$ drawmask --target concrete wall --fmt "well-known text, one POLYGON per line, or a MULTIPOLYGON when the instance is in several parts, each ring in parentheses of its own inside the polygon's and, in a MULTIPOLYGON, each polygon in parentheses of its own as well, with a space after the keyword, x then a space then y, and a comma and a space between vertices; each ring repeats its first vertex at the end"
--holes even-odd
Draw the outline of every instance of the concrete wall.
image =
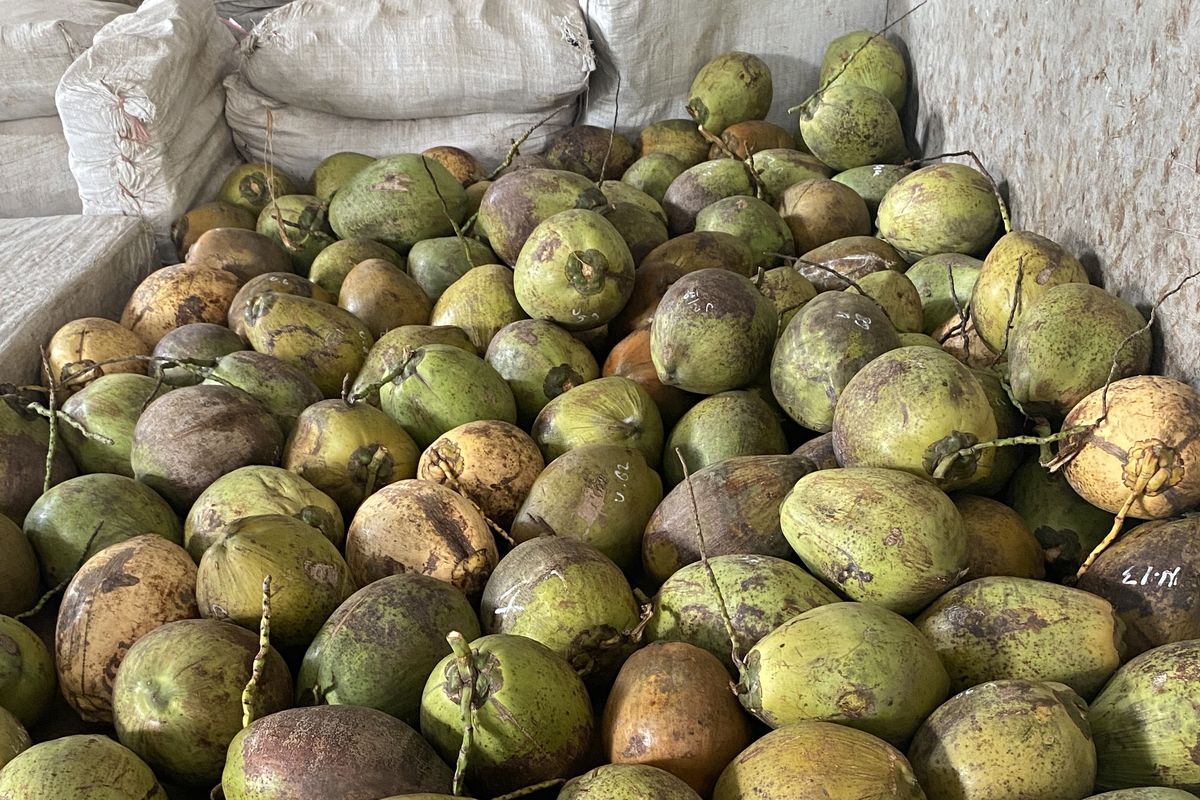
MULTIPOLYGON (((1187 0, 931 0, 891 30, 907 48, 913 72, 913 93, 906 111, 920 153, 973 149, 1007 190, 1016 228, 1032 230, 1058 241, 1080 257, 1096 282, 1147 311, 1155 299, 1187 274, 1200 270, 1200 5, 1187 0)), ((1200 388, 1200 277, 1161 307, 1156 325, 1157 367, 1200 388)), ((918 0, 891 0, 888 12, 893 21, 916 5, 918 0)))

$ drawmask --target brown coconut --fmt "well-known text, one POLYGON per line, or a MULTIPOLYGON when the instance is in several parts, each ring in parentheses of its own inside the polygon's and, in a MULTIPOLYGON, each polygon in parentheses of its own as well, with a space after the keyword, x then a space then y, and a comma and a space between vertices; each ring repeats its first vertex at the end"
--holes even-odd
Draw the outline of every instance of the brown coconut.
POLYGON ((867 236, 872 230, 871 216, 863 198, 849 187, 829 179, 812 179, 797 183, 784 190, 779 200, 778 211, 792 231, 796 252, 803 253, 830 242, 850 236, 867 236))
POLYGON ((151 348, 139 335, 114 321, 97 317, 86 317, 68 322, 55 333, 47 346, 47 356, 53 379, 63 391, 58 396, 59 401, 105 374, 124 373, 147 374, 147 362, 136 358, 95 367, 102 362, 133 356, 150 356, 151 348))
POLYGON ((168 332, 184 325, 203 322, 221 324, 227 320, 228 312, 241 284, 237 276, 226 270, 202 264, 186 263, 165 267, 152 273, 134 290, 123 311, 121 323, 139 336, 152 347, 168 332))

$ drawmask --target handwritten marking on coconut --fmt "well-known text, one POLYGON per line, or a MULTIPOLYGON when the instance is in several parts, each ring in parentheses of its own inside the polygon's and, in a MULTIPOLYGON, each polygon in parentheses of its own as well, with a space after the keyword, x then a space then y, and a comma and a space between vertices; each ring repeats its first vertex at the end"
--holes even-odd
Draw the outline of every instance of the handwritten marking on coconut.
POLYGON ((697 288, 693 286, 686 291, 683 296, 684 303, 694 312, 700 314, 706 314, 710 313, 715 309, 715 305, 711 302, 704 300, 697 288))
POLYGON ((524 610, 523 606, 516 605, 513 596, 523 588, 528 581, 522 581, 515 584, 499 596, 500 603, 508 603, 495 609, 494 614, 500 618, 509 613, 519 612, 524 610))
POLYGON ((1156 585, 1160 588, 1176 588, 1183 567, 1178 566, 1173 569, 1156 570, 1153 565, 1148 565, 1139 577, 1137 571, 1140 567, 1131 566, 1126 568, 1122 574, 1122 585, 1141 586, 1156 585))
MULTIPOLYGON (((616 466, 613 473, 617 480, 621 482, 621 487, 627 487, 629 478, 629 472, 631 465, 627 462, 616 466)), ((620 503, 624 503, 626 499, 624 492, 618 489, 614 493, 615 502, 620 503)))
POLYGON ((839 311, 834 314, 835 318, 851 320, 853 324, 865 330, 869 331, 872 323, 872 319, 859 313, 850 314, 844 311, 839 311))
POLYGON ((587 312, 580 308, 572 308, 571 313, 575 321, 579 323, 585 323, 591 321, 596 322, 599 326, 600 315, 595 312, 587 312))

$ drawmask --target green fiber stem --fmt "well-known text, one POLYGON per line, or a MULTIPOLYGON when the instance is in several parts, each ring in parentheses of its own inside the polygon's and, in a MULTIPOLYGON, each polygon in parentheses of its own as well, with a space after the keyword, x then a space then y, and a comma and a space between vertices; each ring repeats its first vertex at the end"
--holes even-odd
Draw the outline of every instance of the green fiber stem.
POLYGON ((251 676, 242 693, 243 728, 247 727, 255 720, 255 712, 254 707, 259 685, 262 679, 270 649, 270 619, 271 575, 264 576, 262 587, 262 612, 259 630, 259 648, 253 660, 251 676))
POLYGON ((939 462, 933 474, 936 479, 943 479, 959 458, 965 458, 983 450, 1008 446, 1025 445, 1045 446, 1055 442, 1064 440, 1090 431, 1092 426, 1085 425, 1070 428, 1048 436, 1035 436, 1023 435, 977 443, 949 454, 939 462))
POLYGON ((473 662, 473 656, 469 645, 461 633, 452 630, 446 638, 456 658, 461 685, 461 700, 460 709, 463 728, 463 735, 453 777, 452 794, 462 797, 468 765, 469 755, 473 744, 474 724, 474 692, 476 680, 476 673, 473 662))

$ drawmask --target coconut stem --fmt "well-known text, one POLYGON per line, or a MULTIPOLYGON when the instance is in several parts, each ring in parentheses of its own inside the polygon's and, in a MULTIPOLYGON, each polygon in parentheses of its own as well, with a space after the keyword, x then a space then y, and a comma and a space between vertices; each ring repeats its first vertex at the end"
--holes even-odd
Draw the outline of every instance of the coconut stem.
POLYGON ((243 691, 242 696, 243 717, 242 722, 243 728, 248 727, 255 719, 254 703, 259 683, 262 679, 270 649, 270 605, 272 576, 268 574, 264 577, 262 585, 262 612, 259 629, 259 648, 253 660, 251 676, 243 691))
POLYGON ((1024 278, 1024 255, 1018 257, 1017 270, 1014 285, 1011 305, 1005 329, 1003 342, 1000 350, 991 361, 991 366, 995 366, 1006 353, 1018 309, 1021 303, 1021 290, 1024 278))
POLYGON ((541 127, 552 119, 559 111, 556 109, 536 123, 522 134, 518 139, 514 140, 504 159, 499 166, 486 176, 486 180, 490 181, 494 180, 505 170, 512 165, 514 159, 519 153, 519 149, 537 129, 541 127))
POLYGON ((416 349, 407 347, 401 350, 399 363, 385 374, 380 380, 355 391, 347 392, 348 380, 343 383, 342 401, 351 407, 379 392, 383 386, 393 381, 401 375, 414 354, 416 349))
POLYGON ((731 645, 731 659, 738 672, 742 671, 744 662, 739 651, 735 629, 724 597, 708 559, 706 543, 703 535, 699 512, 690 472, 681 449, 676 446, 675 453, 682 467, 685 483, 688 489, 693 517, 697 535, 701 562, 716 597, 724 626, 731 645))
POLYGON ((1020 445, 1046 445, 1089 432, 1095 426, 1089 425, 1075 426, 1047 436, 1034 436, 1022 435, 1000 439, 985 441, 953 452, 942 458, 938 463, 933 473, 935 479, 943 479, 959 458, 967 458, 980 451, 993 448, 1020 445))
POLYGON ((1134 485, 1115 518, 1113 524, 1105 538, 1092 550, 1078 570, 1075 576, 1076 581, 1082 577, 1095 561, 1118 537, 1123 527, 1125 520, 1133 505, 1144 493, 1151 479, 1156 473, 1160 467, 1159 459, 1145 459, 1140 468, 1134 485))
POLYGON ((613 121, 610 132, 607 148, 602 163, 597 184, 598 188, 604 182, 607 168, 615 141, 616 129, 619 119, 619 104, 621 85, 621 75, 619 70, 613 68, 616 76, 616 82, 614 94, 614 104, 613 121))
POLYGON ((287 232, 287 226, 282 218, 277 202, 274 183, 273 151, 274 129, 274 119, 272 110, 267 108, 266 115, 265 146, 264 162, 267 168, 266 181, 270 207, 284 248, 290 253, 295 248, 287 232))
POLYGON ((470 647, 461 633, 457 631, 451 631, 446 638, 456 658, 456 663, 461 683, 461 703, 460 707, 463 730, 462 740, 453 778, 452 793, 457 796, 462 795, 468 764, 469 753, 473 744, 475 710, 474 705, 474 690, 477 676, 470 647))
POLYGON ((964 354, 969 354, 969 334, 967 322, 969 312, 963 306, 957 295, 955 284, 954 272, 952 262, 948 260, 946 265, 949 287, 952 299, 954 303, 960 322, 961 333, 963 341, 963 350, 964 354))
POLYGON ((49 591, 45 593, 31 609, 15 616, 18 621, 33 617, 40 613, 52 599, 62 592, 66 588, 77 572, 81 569, 88 559, 88 555, 103 526, 103 520, 96 526, 86 542, 72 575, 66 578, 49 591))
POLYGON ((51 487, 54 458, 56 453, 58 426, 57 403, 57 381, 51 369, 46 348, 41 346, 40 353, 43 368, 48 380, 48 411, 49 433, 48 448, 45 465, 43 493, 48 492, 51 487))
POLYGON ((26 410, 48 419, 53 417, 77 431, 86 438, 107 445, 113 444, 113 439, 90 431, 81 423, 62 410, 51 410, 36 403, 30 403, 25 406, 26 410))
POLYGON ((436 180, 429 165, 428 157, 421 155, 421 162, 440 202, 443 212, 463 250, 464 256, 468 265, 473 266, 470 250, 465 236, 462 227, 458 225, 449 211, 448 205, 436 180))
POLYGON ((379 472, 385 462, 386 459, 390 457, 390 453, 385 445, 380 444, 373 453, 372 457, 367 466, 367 475, 364 487, 364 499, 371 496, 375 491, 379 472))
POLYGON ((459 476, 451 463, 443 457, 441 453, 431 447, 426 452, 431 466, 435 466, 441 471, 446 483, 456 493, 469 503, 480 515, 493 533, 502 538, 508 545, 515 547, 517 543, 510 534, 491 518, 463 489, 459 480, 459 476))
POLYGON ((1004 230, 1006 234, 1012 231, 1011 221, 1007 204, 1001 194, 998 185, 979 157, 973 151, 967 150, 944 153, 932 156, 906 161, 905 165, 911 165, 920 164, 952 157, 968 157, 973 160, 981 173, 986 177, 997 200, 1004 230))
POLYGON ((787 260, 795 264, 801 264, 827 273, 838 278, 867 298, 875 302, 857 282, 834 269, 823 264, 795 256, 777 252, 768 253, 766 254, 787 260))
POLYGON ((755 197, 760 200, 767 200, 767 193, 758 171, 755 167, 752 160, 753 153, 748 147, 746 158, 741 158, 719 137, 706 128, 703 124, 699 122, 697 113, 689 106, 688 113, 697 124, 698 131, 705 140, 719 149, 725 157, 741 162, 755 190, 755 197))

